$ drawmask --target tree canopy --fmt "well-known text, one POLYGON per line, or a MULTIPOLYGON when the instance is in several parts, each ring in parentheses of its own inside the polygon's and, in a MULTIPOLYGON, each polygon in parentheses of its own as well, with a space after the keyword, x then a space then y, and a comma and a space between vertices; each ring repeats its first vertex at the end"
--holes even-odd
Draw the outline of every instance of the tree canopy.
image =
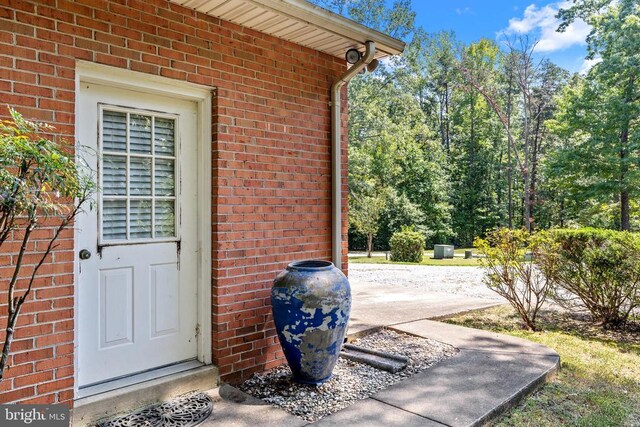
POLYGON ((577 0, 559 12, 560 32, 580 18, 593 28, 587 40, 589 59, 597 63, 587 74, 570 74, 536 52, 536 40, 520 37, 498 42, 486 39, 467 44, 460 42, 452 31, 432 34, 414 26, 415 15, 409 1, 359 0, 316 0, 317 4, 374 28, 409 41, 404 53, 385 62, 373 73, 360 74, 349 83, 349 137, 350 247, 363 249, 372 238, 373 246, 386 250, 392 233, 411 225, 428 237, 428 244, 453 242, 465 246, 497 227, 534 229, 561 226, 597 226, 629 230, 638 229, 638 197, 640 193, 640 130, 640 6, 636 0, 577 0), (363 230, 362 217, 377 218, 374 232, 363 230))

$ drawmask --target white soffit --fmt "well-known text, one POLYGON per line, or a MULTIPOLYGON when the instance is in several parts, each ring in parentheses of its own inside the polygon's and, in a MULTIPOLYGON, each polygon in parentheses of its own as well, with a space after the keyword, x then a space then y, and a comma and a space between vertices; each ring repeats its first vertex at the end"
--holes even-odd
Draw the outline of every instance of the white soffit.
POLYGON ((376 59, 401 53, 404 49, 404 42, 374 30, 302 0, 169 0, 174 3, 180 4, 206 14, 286 40, 342 58, 350 47, 364 50, 365 41, 374 41, 376 45, 376 59))

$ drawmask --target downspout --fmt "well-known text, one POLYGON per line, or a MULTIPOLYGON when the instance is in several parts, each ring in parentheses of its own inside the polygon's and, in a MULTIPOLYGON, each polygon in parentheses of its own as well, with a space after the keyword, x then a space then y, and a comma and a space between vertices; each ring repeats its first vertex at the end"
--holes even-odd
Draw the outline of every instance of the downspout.
POLYGON ((342 269, 342 196, 341 191, 342 183, 341 176, 342 172, 341 155, 341 100, 340 91, 343 85, 347 83, 350 79, 361 71, 373 61, 375 53, 375 42, 368 40, 365 44, 365 53, 358 61, 333 83, 331 90, 331 149, 332 155, 331 159, 332 163, 332 262, 337 268, 342 269))

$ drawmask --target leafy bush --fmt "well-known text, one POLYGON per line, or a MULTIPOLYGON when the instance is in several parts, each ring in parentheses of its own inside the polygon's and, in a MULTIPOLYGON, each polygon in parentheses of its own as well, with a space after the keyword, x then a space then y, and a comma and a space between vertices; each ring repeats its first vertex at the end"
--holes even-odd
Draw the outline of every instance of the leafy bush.
POLYGON ((633 233, 590 228, 574 230, 554 230, 552 234, 557 247, 557 254, 543 254, 539 261, 541 264, 554 263, 558 267, 553 270, 551 278, 559 288, 554 295, 554 299, 566 307, 582 306, 588 310, 596 321, 600 322, 602 326, 609 328, 623 327, 632 313, 640 304, 640 235, 633 233))
POLYGON ((10 109, 11 119, 0 122, 0 250, 7 243, 20 243, 19 248, 13 258, 13 263, 9 265, 11 273, 1 279, 2 289, 0 307, 0 316, 6 319, 0 364, 0 382, 8 362, 16 326, 20 326, 18 317, 23 306, 29 297, 39 270, 55 246, 55 242, 63 231, 72 225, 73 220, 82 209, 82 205, 89 201, 95 187, 89 174, 79 172, 72 153, 72 146, 55 142, 48 137, 55 129, 49 125, 27 121, 17 111, 10 109), (42 234, 36 237, 38 230, 46 227, 53 227, 45 239, 42 234), (32 249, 34 239, 38 239, 36 253, 32 249), (26 273, 26 278, 21 277, 21 272, 26 273))
POLYGON ((388 251, 390 238, 395 232, 402 231, 403 227, 412 227, 417 231, 425 233, 425 237, 428 239, 427 229, 424 225, 425 217, 419 206, 414 203, 404 194, 390 187, 388 194, 387 203, 382 213, 380 233, 378 234, 379 240, 388 251))
POLYGON ((418 263, 422 261, 424 254, 425 242, 426 244, 425 236, 411 227, 405 227, 399 232, 394 233, 390 239, 391 259, 392 261, 403 262, 411 262, 418 263))
POLYGON ((544 303, 551 289, 551 283, 549 279, 555 267, 552 256, 547 258, 547 263, 541 266, 536 265, 535 261, 541 252, 553 253, 553 243, 547 233, 530 234, 524 230, 513 230, 502 228, 489 233, 485 239, 475 238, 474 245, 485 258, 480 258, 480 263, 486 269, 485 283, 489 288, 505 298, 517 312, 528 329, 535 331, 538 312, 544 303), (528 252, 533 255, 525 257, 528 252))

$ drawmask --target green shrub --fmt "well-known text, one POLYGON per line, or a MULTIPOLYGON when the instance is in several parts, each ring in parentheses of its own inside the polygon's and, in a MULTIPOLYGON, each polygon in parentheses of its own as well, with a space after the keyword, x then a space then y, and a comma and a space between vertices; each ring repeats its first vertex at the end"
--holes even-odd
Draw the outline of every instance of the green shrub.
POLYGON ((30 295, 38 276, 47 274, 38 272, 56 246, 56 241, 67 230, 72 229, 74 219, 82 210, 82 206, 90 200, 95 187, 89 171, 81 172, 74 161, 73 147, 50 138, 54 128, 46 124, 31 122, 25 119, 16 111, 9 108, 11 119, 0 121, 0 248, 4 252, 14 253, 13 262, 9 262, 1 279, 3 291, 0 295, 0 317, 5 325, 0 360, 0 383, 8 364, 16 325, 21 326, 19 317, 24 303, 33 300, 30 295), (5 243, 12 246, 6 250, 5 243))
POLYGON ((535 262, 540 252, 553 253, 553 243, 547 233, 530 234, 524 230, 513 230, 502 228, 489 233, 485 239, 475 238, 474 245, 484 257, 480 259, 480 263, 486 270, 484 281, 488 288, 505 298, 516 311, 528 329, 536 331, 537 316, 551 289, 550 274, 555 266, 552 262, 553 258, 548 257, 548 263, 543 266, 538 266, 535 262))
POLYGON ((391 260, 399 262, 411 262, 418 263, 422 261, 424 254, 425 242, 426 244, 425 236, 411 227, 407 228, 404 228, 400 231, 393 234, 389 242, 391 251, 391 260))
POLYGON ((596 321, 600 322, 605 327, 623 327, 631 314, 640 305, 640 235, 635 233, 589 228, 573 230, 553 230, 552 235, 557 247, 557 252, 544 254, 539 260, 542 265, 551 262, 558 264, 551 277, 555 285, 559 287, 553 298, 566 307, 582 306, 588 310, 596 321))

